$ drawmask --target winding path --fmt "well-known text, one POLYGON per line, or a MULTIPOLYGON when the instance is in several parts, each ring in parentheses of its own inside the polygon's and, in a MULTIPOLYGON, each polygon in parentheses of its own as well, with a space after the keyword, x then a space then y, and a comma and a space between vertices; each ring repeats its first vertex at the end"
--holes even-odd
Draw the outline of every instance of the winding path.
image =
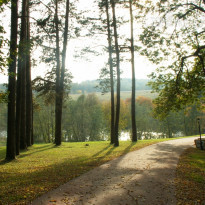
POLYGON ((38 198, 30 204, 35 205, 50 205, 55 204, 59 205, 63 204, 88 205, 88 204, 97 205, 173 205, 177 204, 175 196, 175 190, 174 181, 176 168, 180 154, 188 147, 193 146, 195 138, 184 138, 175 140, 167 141, 152 145, 136 151, 131 152, 125 155, 104 164, 84 174, 77 178, 72 180, 56 189, 38 198))

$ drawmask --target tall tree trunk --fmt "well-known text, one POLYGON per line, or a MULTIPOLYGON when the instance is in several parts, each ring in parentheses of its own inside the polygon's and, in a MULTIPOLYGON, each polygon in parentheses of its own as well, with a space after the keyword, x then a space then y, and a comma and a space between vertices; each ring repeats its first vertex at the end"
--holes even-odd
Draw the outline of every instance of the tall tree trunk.
POLYGON ((130 38, 131 44, 131 58, 132 74, 132 92, 131 109, 132 125, 132 141, 135 142, 137 141, 137 134, 136 121, 135 104, 135 70, 134 53, 134 40, 133 23, 133 15, 132 4, 132 0, 129 0, 130 14, 130 19, 131 35, 131 40, 130 38))
POLYGON ((31 120, 32 118, 31 125, 31 145, 35 144, 34 143, 33 129, 33 118, 34 120, 33 115, 34 117, 33 110, 33 93, 32 96, 32 116, 31 120))
POLYGON ((31 140, 32 132, 32 95, 31 78, 31 70, 30 53, 30 27, 29 10, 29 0, 28 0, 27 9, 26 9, 28 14, 27 15, 27 39, 28 47, 26 59, 26 66, 27 64, 26 71, 26 138, 27 146, 31 146, 32 144, 31 140))
POLYGON ((25 100, 26 94, 26 53, 27 41, 26 37, 27 31, 27 14, 26 10, 27 6, 27 0, 23 0, 22 3, 22 9, 21 24, 20 39, 19 46, 19 50, 18 55, 19 53, 18 64, 17 85, 16 114, 16 153, 18 156, 19 152, 19 149, 26 149, 26 98, 25 100))
POLYGON ((61 143, 61 137, 62 117, 62 110, 63 102, 64 88, 65 68, 65 63, 67 46, 68 28, 69 11, 70 1, 68 0, 66 2, 66 13, 65 20, 64 37, 63 42, 62 61, 62 68, 60 65, 60 57, 59 38, 58 11, 58 1, 56 0, 55 22, 56 28, 56 57, 57 61, 56 80, 56 111, 55 113, 56 117, 56 121, 55 126, 56 124, 55 131, 55 141, 56 145, 60 145, 61 143))
POLYGON ((60 91, 60 54, 59 37, 59 32, 58 7, 58 0, 55 0, 55 18, 56 36, 56 59, 57 63, 56 70, 56 96, 55 113, 55 144, 58 145, 56 146, 61 145, 61 125, 62 113, 61 108, 60 91))
POLYGON ((61 71, 60 88, 60 96, 61 94, 60 98, 61 108, 60 106, 61 110, 61 114, 62 112, 63 101, 64 95, 63 97, 64 93, 64 86, 65 70, 65 64, 67 49, 68 33, 68 26, 69 20, 70 4, 70 0, 67 0, 66 3, 66 10, 65 21, 64 36, 63 43, 62 60, 62 67, 61 71))
POLYGON ((112 9, 113 19, 114 36, 115 40, 115 46, 116 58, 117 76, 117 96, 116 109, 115 126, 115 141, 114 145, 117 146, 119 146, 119 127, 120 109, 120 57, 118 41, 117 26, 116 21, 115 8, 115 4, 114 0, 111 0, 112 9))
POLYGON ((20 149, 25 149, 27 148, 26 137, 26 76, 27 58, 27 49, 28 45, 27 38, 27 22, 28 16, 27 18, 28 13, 27 12, 28 4, 28 0, 23 0, 22 3, 22 11, 21 26, 20 45, 19 52, 20 50, 20 56, 19 56, 21 63, 21 114, 20 112, 21 117, 20 134, 20 149))
POLYGON ((106 7, 107 25, 107 30, 108 40, 109 58, 110 76, 110 81, 111 99, 111 134, 110 132, 111 138, 111 144, 114 144, 115 138, 115 116, 114 93, 114 88, 113 71, 113 60, 112 55, 113 51, 112 46, 112 39, 110 27, 109 7, 109 5, 108 0, 106 0, 106 7))
POLYGON ((19 57, 18 59, 18 63, 17 80, 17 88, 16 105, 16 155, 19 155, 20 143, 20 133, 21 117, 21 61, 19 57))
POLYGON ((16 146, 15 141, 16 133, 15 120, 16 112, 15 108, 16 104, 16 63, 17 43, 17 33, 18 27, 17 29, 18 21, 18 0, 12 0, 11 3, 11 26, 10 47, 10 56, 11 62, 9 66, 9 70, 8 72, 9 76, 8 83, 8 90, 9 94, 8 99, 8 113, 7 124, 8 122, 7 129, 7 142, 6 159, 9 160, 15 159, 16 153, 16 146))

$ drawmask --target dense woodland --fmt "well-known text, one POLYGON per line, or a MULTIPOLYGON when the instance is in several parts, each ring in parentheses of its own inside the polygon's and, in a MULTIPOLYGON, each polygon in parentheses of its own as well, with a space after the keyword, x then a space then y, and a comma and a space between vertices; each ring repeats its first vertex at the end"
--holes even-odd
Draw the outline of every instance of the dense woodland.
POLYGON ((79 7, 80 1, 60 0, 35 1, 29 0, 14 0, 8 1, 0 0, 1 13, 11 11, 9 32, 2 21, 0 27, 0 71, 4 72, 8 71, 8 83, 7 92, 0 92, 0 98, 2 103, 0 116, 4 119, 0 129, 4 130, 7 126, 7 150, 6 159, 11 160, 20 154, 20 150, 24 150, 35 142, 53 142, 57 146, 61 145, 61 141, 109 140, 115 146, 119 146, 119 139, 121 132, 130 132, 131 140, 135 142, 143 137, 148 138, 157 133, 158 137, 171 137, 180 132, 186 135, 197 134, 198 130, 196 121, 198 117, 203 128, 204 124, 205 86, 205 69, 204 65, 205 55, 205 30, 204 26, 205 8, 205 1, 198 0, 178 1, 174 0, 168 1, 135 1, 107 0, 93 1, 93 7, 86 11, 79 7), (85 58, 92 59, 92 55, 102 55, 107 56, 107 61, 101 70, 97 87, 103 93, 110 93, 110 101, 101 101, 93 94, 85 95, 85 86, 81 87, 76 84, 72 84, 72 75, 66 67, 67 55, 69 50, 68 41, 81 38, 85 41, 92 38, 92 46, 84 44, 75 55, 76 59, 85 58), (151 75, 149 84, 154 92, 159 94, 155 100, 141 96, 136 97, 136 90, 140 83, 136 78, 137 71, 136 54, 145 56, 158 67, 151 75), (122 86, 121 76, 123 64, 129 65, 131 72, 131 89, 130 98, 122 99, 122 86), (32 67, 40 63, 46 64, 49 68, 45 76, 39 76, 33 79, 31 75, 32 67), (74 100, 69 96, 73 86, 73 92, 82 94, 78 99, 74 100), (37 49, 42 53, 36 58, 35 53, 37 49), (10 32, 9 41, 3 34, 10 32))

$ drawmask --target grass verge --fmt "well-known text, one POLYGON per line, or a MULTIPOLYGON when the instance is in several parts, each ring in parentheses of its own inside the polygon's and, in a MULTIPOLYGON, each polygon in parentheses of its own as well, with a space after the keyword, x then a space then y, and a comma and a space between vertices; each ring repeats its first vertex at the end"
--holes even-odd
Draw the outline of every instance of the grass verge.
POLYGON ((178 202, 178 204, 176 205, 186 205, 184 204, 191 205, 200 205, 205 204, 205 151, 200 150, 195 148, 188 148, 181 156, 178 165, 177 169, 176 184, 176 194, 178 202))
POLYGON ((107 142, 95 142, 77 143, 62 143, 62 146, 57 147, 52 144, 48 144, 34 145, 26 151, 22 152, 14 161, 8 162, 4 162, 5 154, 5 147, 0 147, 0 204, 26 204, 46 192, 59 186, 97 166, 98 166, 106 162, 131 151, 139 149, 149 145, 163 141, 170 140, 168 139, 158 139, 156 140, 145 140, 134 143, 128 141, 120 142, 120 147, 114 147, 107 142), (86 147, 86 143, 90 144, 86 147))

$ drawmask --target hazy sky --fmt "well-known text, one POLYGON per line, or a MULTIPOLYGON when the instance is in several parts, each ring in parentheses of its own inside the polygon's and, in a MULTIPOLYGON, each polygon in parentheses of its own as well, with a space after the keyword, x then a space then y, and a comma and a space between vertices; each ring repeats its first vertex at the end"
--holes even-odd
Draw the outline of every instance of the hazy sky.
MULTIPOLYGON (((78 40, 73 40, 68 43, 68 47, 67 66, 73 76, 73 82, 81 82, 81 81, 97 79, 99 76, 100 69, 104 66, 104 64, 107 60, 108 57, 106 53, 104 55, 100 56, 96 56, 92 55, 89 59, 89 62, 83 59, 75 59, 73 56, 78 48, 88 42, 83 42, 86 40, 84 39, 76 39, 78 40)), ((142 79, 147 78, 147 75, 151 73, 153 70, 154 66, 144 57, 138 56, 136 52, 135 56, 136 78, 138 79, 142 79)), ((121 66, 122 73, 121 77, 131 78, 131 67, 129 63, 122 63, 121 66)), ((42 64, 38 66, 33 68, 32 69, 32 78, 33 78, 38 75, 42 75, 42 77, 46 70, 46 66, 42 64)), ((94 0, 79 0, 79 5, 81 9, 88 9, 93 8, 96 12, 96 9, 91 6, 93 1, 94 0)), ((5 83, 7 80, 7 76, 4 75, 0 73, 0 83, 5 83)), ((125 32, 129 33, 129 29, 126 31, 125 29, 125 32)), ((92 44, 92 39, 88 41, 92 44)), ((105 47, 107 44, 107 42, 105 42, 105 47)))

